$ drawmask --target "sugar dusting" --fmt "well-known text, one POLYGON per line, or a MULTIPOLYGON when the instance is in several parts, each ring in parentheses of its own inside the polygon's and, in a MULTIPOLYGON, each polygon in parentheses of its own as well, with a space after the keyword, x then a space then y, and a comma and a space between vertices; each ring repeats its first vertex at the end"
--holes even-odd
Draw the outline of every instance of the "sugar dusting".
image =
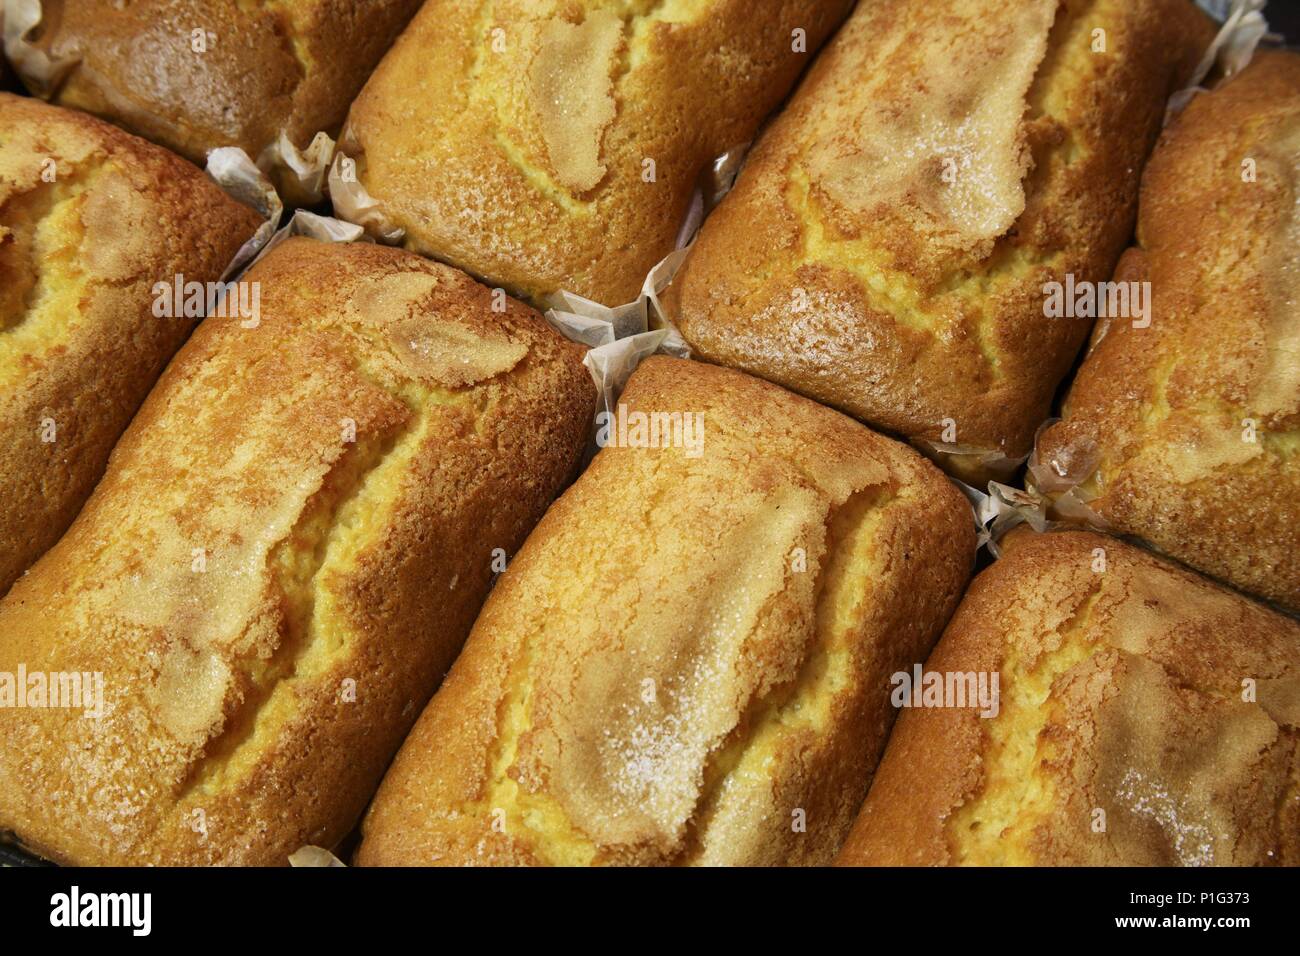
MULTIPOLYGON (((654 694, 645 695, 641 681, 627 681, 602 728, 598 757, 616 816, 650 818, 661 835, 681 835, 699 811, 701 799, 715 786, 727 784, 711 778, 726 767, 715 765, 746 708, 765 688, 743 662, 758 639, 774 651, 762 623, 763 607, 785 587, 784 563, 779 556, 787 554, 818 505, 805 491, 788 490, 778 511, 758 521, 743 523, 724 536, 715 549, 717 560, 707 575, 714 585, 689 608, 677 608, 684 622, 672 640, 630 672, 655 676, 654 694)), ((789 680, 799 660, 793 655, 764 669, 764 680, 789 680)))
POLYGON ((657 820, 678 822, 683 808, 693 805, 698 785, 693 773, 683 773, 683 769, 702 766, 712 737, 705 730, 716 716, 716 705, 709 691, 729 679, 728 670, 717 661, 695 658, 686 673, 678 675, 677 686, 661 687, 658 692, 667 702, 645 702, 638 697, 619 708, 624 719, 616 722, 629 729, 616 731, 607 727, 601 747, 601 763, 610 770, 609 785, 614 794, 657 820))
POLYGON ((1136 768, 1128 768, 1116 791, 1116 798, 1135 815, 1148 818, 1155 822, 1171 841, 1173 851, 1182 866, 1212 866, 1215 861, 1213 836, 1209 828, 1203 824, 1190 819, 1192 813, 1186 805, 1186 801, 1171 794, 1160 782, 1146 778, 1136 768))
POLYGON ((986 243, 1007 232, 1026 208, 1023 180, 1030 163, 1023 130, 1028 91, 1044 57, 1057 4, 1041 1, 1015 18, 998 24, 998 33, 939 50, 925 44, 926 22, 917 23, 906 63, 917 72, 916 82, 904 85, 890 79, 886 71, 851 94, 863 109, 851 135, 830 138, 811 147, 809 169, 820 188, 836 203, 860 218, 901 208, 920 213, 921 225, 945 235, 958 247, 971 247, 986 243))
POLYGON ((592 11, 581 24, 572 24, 560 19, 549 20, 541 31, 540 45, 530 71, 530 89, 535 113, 557 178, 569 188, 583 192, 595 187, 607 171, 600 158, 603 135, 617 113, 611 85, 614 59, 623 37, 623 22, 615 13, 600 9, 592 11))

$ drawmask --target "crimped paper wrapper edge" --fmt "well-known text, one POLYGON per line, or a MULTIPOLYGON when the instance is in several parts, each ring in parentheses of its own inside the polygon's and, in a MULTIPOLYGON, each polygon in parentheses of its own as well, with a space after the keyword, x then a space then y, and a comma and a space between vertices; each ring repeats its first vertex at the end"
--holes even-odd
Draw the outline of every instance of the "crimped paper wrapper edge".
POLYGON ((1207 91, 1202 84, 1217 65, 1226 79, 1244 70, 1252 60, 1256 50, 1269 31, 1263 11, 1268 0, 1231 0, 1230 5, 1219 3, 1213 10, 1203 3, 1197 4, 1213 16, 1218 14, 1217 8, 1227 6, 1227 15, 1219 32, 1203 56, 1187 86, 1173 94, 1168 103, 1165 116, 1166 125, 1182 111, 1198 93, 1207 91))
POLYGON ((206 170, 207 175, 232 198, 254 209, 262 215, 263 221, 254 234, 241 246, 221 277, 221 282, 226 282, 264 249, 277 230, 283 211, 283 203, 277 191, 264 172, 255 165, 241 147, 225 147, 214 150, 209 154, 206 170))
POLYGON ((4 52, 18 77, 33 94, 47 100, 78 61, 71 59, 56 60, 34 45, 27 42, 26 37, 43 19, 42 0, 0 0, 3 8, 0 13, 4 26, 3 30, 4 52))
POLYGON ((297 868, 346 867, 345 863, 328 850, 315 845, 305 845, 289 855, 288 860, 290 867, 297 868))

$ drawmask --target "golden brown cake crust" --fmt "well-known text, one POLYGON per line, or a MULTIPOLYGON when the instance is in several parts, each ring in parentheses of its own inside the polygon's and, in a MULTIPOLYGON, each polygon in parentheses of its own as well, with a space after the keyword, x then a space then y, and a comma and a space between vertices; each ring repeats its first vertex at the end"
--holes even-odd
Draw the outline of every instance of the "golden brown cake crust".
POLYGON ((1211 24, 1188 0, 1013 0, 992 17, 984 0, 878 0, 860 4, 759 143, 732 191, 710 218, 665 300, 681 331, 701 357, 752 372, 910 439, 944 440, 945 419, 956 423, 956 444, 1023 458, 1059 384, 1088 332, 1089 321, 1044 317, 1042 286, 1052 278, 1107 279, 1131 234, 1140 167, 1159 130, 1166 98, 1188 74, 1213 34, 1211 24), (1106 30, 1107 53, 1092 53, 1097 29, 1106 30))
POLYGON ((456 271, 393 249, 289 239, 244 277, 262 284, 262 320, 256 329, 220 317, 206 320, 171 365, 114 452, 107 474, 69 532, 0 602, 0 671, 102 671, 107 713, 96 721, 73 709, 0 710, 0 827, 55 861, 85 864, 281 864, 304 843, 332 847, 355 823, 398 745, 459 648, 489 587, 494 547, 511 553, 571 474, 589 433, 596 395, 580 352, 517 301, 498 315, 490 292, 456 271))
POLYGON ((257 229, 259 215, 226 196, 197 169, 172 154, 86 115, 0 92, 0 434, 5 435, 5 454, 0 463, 0 595, 68 527, 103 471, 111 449, 169 359, 193 328, 195 319, 154 317, 152 285, 180 274, 199 282, 216 281, 242 244, 257 229))
POLYGON ((563 288, 614 306, 635 298, 649 269, 672 249, 700 172, 721 152, 748 142, 852 4, 843 0, 670 0, 430 0, 381 63, 350 112, 343 148, 358 152, 358 178, 389 219, 406 230, 405 244, 533 299, 563 288), (807 52, 792 51, 794 29, 805 30, 807 52), (654 161, 654 182, 643 181, 647 158, 654 161))
POLYGON ((836 863, 840 865, 1206 865, 1300 865, 1300 625, 1142 549, 1088 531, 1037 534, 1021 527, 1004 539, 1004 556, 976 578, 929 660, 927 672, 999 672, 1001 704, 997 718, 985 721, 973 709, 911 709, 900 715, 861 815, 836 863))
POLYGON ((78 61, 55 95, 57 102, 101 115, 202 165, 211 148, 239 145, 254 158, 284 130, 297 147, 304 148, 317 131, 336 133, 349 105, 376 64, 419 5, 419 0, 288 0, 251 4, 235 0, 139 0, 126 4, 113 0, 42 0, 45 13, 36 46, 55 58, 78 61), (195 52, 191 42, 193 30, 205 31, 205 52, 195 52))
POLYGON ((825 864, 837 850, 860 804, 893 715, 887 703, 889 674, 922 659, 954 605, 971 569, 974 541, 969 507, 955 487, 918 454, 827 409, 740 373, 683 360, 652 356, 636 370, 622 399, 630 412, 703 414, 703 453, 694 458, 680 448, 605 447, 575 485, 552 507, 493 592, 460 658, 397 757, 368 813, 357 862, 367 865, 544 864, 825 864))
POLYGON ((1099 331, 1066 401, 1062 420, 1041 435, 1036 455, 1049 494, 1082 483, 1092 511, 1117 531, 1137 535, 1201 571, 1300 612, 1300 55, 1266 51, 1248 69, 1212 93, 1199 95, 1165 134, 1144 175, 1139 217, 1139 247, 1126 254, 1116 279, 1151 282, 1153 310, 1149 329, 1118 321, 1099 331))

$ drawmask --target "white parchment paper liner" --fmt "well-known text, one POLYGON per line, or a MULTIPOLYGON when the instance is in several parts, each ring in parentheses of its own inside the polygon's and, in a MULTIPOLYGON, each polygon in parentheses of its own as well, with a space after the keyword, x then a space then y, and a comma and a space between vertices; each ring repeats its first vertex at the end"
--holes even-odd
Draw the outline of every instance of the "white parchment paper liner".
POLYGON ((265 220, 255 236, 244 245, 223 277, 223 281, 237 280, 274 248, 291 236, 305 236, 327 242, 347 242, 370 241, 364 230, 355 224, 297 209, 286 224, 277 229, 282 211, 278 195, 265 176, 241 149, 232 147, 213 151, 209 158, 209 173, 236 198, 246 201, 245 196, 258 195, 265 202, 273 204, 274 214, 265 220), (218 157, 214 171, 213 156, 218 157))
POLYGON ((1168 104, 1165 119, 1166 125, 1200 92, 1204 91, 1203 83, 1217 65, 1224 78, 1231 77, 1248 66, 1259 44, 1269 32, 1263 11, 1268 0, 1224 0, 1211 5, 1200 3, 1213 15, 1225 18, 1221 29, 1198 65, 1187 87, 1173 94, 1168 104))
POLYGON ((1027 524, 1041 532, 1053 526, 1047 516, 1044 501, 1037 495, 1005 484, 990 481, 985 492, 958 481, 951 479, 963 492, 971 503, 977 535, 976 550, 985 546, 994 557, 999 556, 998 543, 1002 536, 1019 524, 1027 524))
POLYGON ((284 200, 292 205, 316 205, 324 198, 327 179, 336 151, 335 141, 325 132, 317 132, 306 148, 299 151, 283 129, 275 141, 263 149, 257 159, 256 165, 271 178, 284 200))
POLYGON ((598 411, 613 412, 628 378, 642 359, 657 352, 687 359, 692 355, 688 344, 674 326, 659 300, 685 259, 703 221, 732 187, 750 147, 745 143, 718 156, 702 174, 677 237, 676 248, 650 270, 637 299, 620 306, 608 307, 564 290, 546 298, 545 319, 562 334, 591 348, 584 360, 602 397, 598 411))
POLYGON ((256 166, 242 149, 237 147, 227 147, 214 150, 209 154, 206 173, 232 198, 253 208, 263 216, 263 221, 253 236, 244 243, 222 275, 221 281, 227 281, 266 246, 278 227, 283 210, 283 204, 277 191, 261 170, 256 166))
POLYGON ((328 192, 336 217, 360 225, 377 240, 386 244, 398 244, 404 238, 405 230, 390 219, 383 211, 378 201, 371 196, 355 175, 356 165, 363 153, 352 132, 346 123, 339 139, 328 175, 328 192))
POLYGON ((295 210, 289 221, 274 233, 240 272, 240 277, 254 266, 272 250, 291 236, 304 236, 325 242, 336 243, 367 242, 372 241, 359 226, 330 217, 319 215, 306 210, 295 210))
POLYGON ((1012 458, 997 450, 992 450, 966 445, 940 442, 918 438, 911 442, 933 459, 942 464, 947 461, 959 461, 1002 479, 1010 480, 1026 461, 1028 456, 1012 458))
POLYGON ((638 299, 613 309, 566 291, 548 297, 544 314, 548 323, 567 338, 590 347, 584 361, 602 398, 598 411, 613 412, 628 378, 642 359, 656 351, 688 359, 689 348, 678 332, 664 321, 658 296, 670 281, 686 255, 688 249, 677 249, 655 266, 648 275, 638 299))
POLYGON ((42 98, 49 98, 58 88, 67 74, 77 63, 77 59, 55 59, 28 41, 27 37, 40 23, 43 17, 42 0, 0 0, 3 5, 0 17, 3 22, 4 53, 19 77, 33 94, 42 98))
POLYGON ((304 867, 347 867, 344 863, 328 850, 317 846, 307 845, 300 848, 289 856, 288 860, 291 867, 297 868, 304 867))
POLYGON ((1027 492, 1040 500, 1048 517, 1076 526, 1081 525, 1108 533, 1111 529, 1109 523, 1090 506, 1096 496, 1085 490, 1084 486, 1097 477, 1101 453, 1092 440, 1079 440, 1064 446, 1053 460, 1044 461, 1039 452, 1039 441, 1046 430, 1061 419, 1052 418, 1040 426, 1029 461, 1025 482, 1027 492))

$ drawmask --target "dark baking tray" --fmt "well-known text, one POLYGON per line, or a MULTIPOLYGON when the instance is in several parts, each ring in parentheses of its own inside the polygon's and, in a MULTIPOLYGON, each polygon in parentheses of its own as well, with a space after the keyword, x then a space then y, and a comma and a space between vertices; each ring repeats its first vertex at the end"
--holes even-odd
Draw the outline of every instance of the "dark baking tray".
POLYGON ((11 843, 0 842, 0 867, 34 867, 53 866, 53 864, 27 853, 11 843))

